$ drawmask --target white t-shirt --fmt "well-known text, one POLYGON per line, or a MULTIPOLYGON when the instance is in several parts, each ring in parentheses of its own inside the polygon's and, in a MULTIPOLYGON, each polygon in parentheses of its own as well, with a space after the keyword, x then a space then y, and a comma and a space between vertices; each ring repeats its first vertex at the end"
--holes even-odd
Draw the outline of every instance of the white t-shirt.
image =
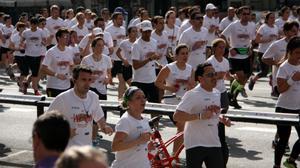
MULTIPOLYGON (((280 93, 276 106, 276 107, 287 108, 285 109, 296 110, 300 110, 300 101, 299 97, 300 93, 300 81, 294 81, 294 84, 290 86, 289 86, 288 90, 282 93, 280 93)), ((281 64, 278 70, 277 77, 277 78, 281 78, 287 80, 293 76, 295 72, 300 72, 300 65, 294 66, 296 65, 291 65, 287 60, 282 64, 281 64)))
POLYGON ((1 42, 3 42, 1 46, 1 47, 8 48, 9 48, 9 40, 11 36, 14 29, 14 27, 15 26, 11 25, 8 27, 5 25, 4 24, 1 28, 2 36, 7 40, 3 41, 1 42))
POLYGON ((121 49, 121 54, 125 60, 126 59, 129 63, 131 66, 132 64, 132 56, 131 54, 133 42, 132 44, 129 40, 130 39, 125 39, 127 40, 123 40, 120 44, 119 48, 121 49))
POLYGON ((64 27, 68 28, 72 28, 70 27, 69 26, 71 22, 71 19, 65 19, 64 22, 64 27))
POLYGON ((89 32, 92 32, 94 25, 94 21, 93 20, 87 21, 89 20, 86 20, 84 25, 86 26, 84 27, 87 27, 89 32))
POLYGON ((222 19, 219 25, 219 30, 221 31, 225 30, 227 26, 231 24, 232 22, 236 21, 236 19, 234 16, 233 20, 229 20, 228 17, 226 17, 222 19))
MULTIPOLYGON (((112 163, 112 168, 151 168, 150 163, 148 157, 148 152, 147 143, 145 143, 133 147, 129 149, 120 151, 117 151, 115 155, 116 160, 112 163)), ((140 120, 138 120, 134 118, 127 112, 123 114, 121 118, 116 125, 115 130, 116 128, 116 132, 122 132, 128 135, 124 140, 125 142, 130 141, 137 139, 140 135, 142 133, 151 131, 148 121, 148 119, 144 118, 140 120)))
POLYGON ((54 19, 52 17, 48 17, 46 21, 46 27, 49 31, 51 36, 52 35, 55 37, 52 39, 52 43, 50 44, 57 44, 57 42, 55 36, 56 33, 58 29, 64 26, 64 22, 63 19, 60 18, 54 19))
POLYGON ((280 18, 279 16, 279 18, 275 20, 275 25, 278 27, 279 31, 283 31, 283 28, 284 24, 288 21, 284 21, 281 16, 280 18))
POLYGON ((66 47, 64 51, 61 51, 56 44, 56 46, 55 46, 48 50, 43 61, 42 65, 45 65, 52 71, 59 74, 65 74, 67 77, 67 79, 63 80, 57 78, 57 77, 47 75, 47 88, 58 89, 62 90, 69 89, 70 87, 70 82, 71 70, 70 66, 74 65, 73 60, 72 50, 69 49, 71 48, 66 47))
POLYGON ((178 34, 178 38, 180 38, 183 32, 192 26, 189 20, 190 19, 185 19, 187 20, 184 20, 179 29, 178 34))
MULTIPOLYGON (((280 61, 285 56, 286 52, 287 42, 285 38, 283 38, 281 39, 276 41, 271 44, 268 48, 264 54, 262 58, 272 58, 273 60, 280 61)), ((276 76, 278 71, 278 67, 274 65, 272 67, 272 85, 273 87, 277 86, 277 80, 276 76)))
POLYGON ((176 18, 175 25, 179 27, 181 26, 184 21, 185 20, 186 20, 185 18, 182 22, 180 19, 181 18, 176 18))
POLYGON ((83 38, 84 37, 88 34, 89 34, 89 30, 88 29, 84 24, 82 29, 81 29, 77 26, 79 25, 74 25, 76 26, 71 27, 71 29, 77 32, 78 39, 80 42, 83 38))
POLYGON ((41 52, 43 48, 42 40, 46 38, 46 36, 42 30, 38 28, 37 30, 33 32, 31 29, 24 30, 24 33, 23 31, 22 36, 25 40, 26 45, 25 46, 25 55, 34 57, 38 57, 41 56, 41 52))
MULTIPOLYGON (((210 18, 206 15, 204 15, 203 20, 203 27, 207 28, 209 30, 211 26, 219 27, 219 25, 218 18, 213 17, 211 18, 210 18)), ((209 32, 208 31, 207 39, 208 43, 207 41, 207 46, 211 46, 211 42, 215 39, 217 38, 216 33, 216 32, 211 33, 209 32)))
MULTIPOLYGON (((16 33, 12 35, 10 39, 13 44, 14 44, 15 48, 20 48, 20 46, 19 46, 21 41, 21 37, 19 33, 16 33)), ((13 55, 16 56, 25 56, 25 53, 21 53, 21 52, 16 50, 16 51, 13 52, 13 55)))
MULTIPOLYGON (((210 56, 207 60, 207 62, 211 63, 216 72, 228 72, 229 70, 229 63, 227 59, 226 58, 222 58, 222 61, 220 62, 216 59, 214 55, 210 56)), ((219 79, 218 81, 217 79, 217 84, 215 88, 217 89, 222 93, 226 91, 226 87, 225 84, 224 79, 219 79)))
MULTIPOLYGON (((146 58, 147 53, 152 52, 156 52, 157 50, 157 46, 156 41, 152 39, 148 42, 145 41, 140 38, 136 40, 132 47, 132 60, 142 61, 148 58, 146 58)), ((133 67, 133 77, 132 81, 134 82, 147 83, 152 83, 154 82, 156 78, 155 65, 155 61, 153 60, 154 61, 149 61, 148 63, 141 67, 137 69, 134 69, 133 67)))
POLYGON ((74 46, 69 45, 68 47, 71 51, 73 60, 79 58, 80 56, 80 52, 78 44, 74 44, 76 45, 74 46))
POLYGON ((177 42, 179 38, 178 33, 179 29, 178 25, 177 27, 175 24, 173 29, 169 28, 165 23, 164 30, 166 32, 168 39, 168 47, 171 47, 172 48, 172 52, 175 53, 175 49, 176 49, 177 42))
POLYGON ((158 61, 160 64, 164 66, 165 65, 168 63, 166 56, 167 50, 168 39, 167 34, 163 31, 161 35, 159 35, 153 31, 152 30, 151 39, 152 37, 155 41, 156 39, 157 47, 157 54, 161 55, 161 57, 158 61), (161 45, 165 45, 165 47, 159 49, 158 46, 161 45))
MULTIPOLYGON (((222 33, 227 39, 230 39, 230 47, 233 48, 249 48, 251 45, 251 40, 253 40, 255 39, 255 35, 256 27, 254 23, 250 22, 245 26, 240 23, 240 20, 237 20, 228 26, 222 33)), ((244 59, 250 56, 247 55, 249 54, 244 55, 238 54, 233 57, 232 57, 229 52, 229 58, 240 59, 244 59)))
POLYGON ((266 24, 264 24, 258 29, 257 34, 259 34, 263 37, 261 37, 264 41, 264 39, 268 39, 271 37, 269 36, 274 36, 272 41, 267 43, 259 43, 258 50, 259 52, 264 53, 273 41, 274 42, 279 36, 279 31, 276 25, 275 25, 272 27, 271 27, 266 24))
POLYGON ((88 91, 86 99, 82 99, 76 95, 73 88, 62 93, 55 98, 50 105, 48 111, 57 110, 63 114, 69 122, 71 129, 76 129, 76 135, 69 140, 68 147, 74 146, 76 145, 81 146, 88 145, 92 145, 92 130, 93 120, 97 122, 105 116, 98 100, 98 95, 91 91, 88 91))
MULTIPOLYGON (((46 28, 40 30, 44 31, 43 32, 45 36, 45 38, 49 38, 50 37, 50 33, 48 29, 46 28)), ((47 50, 46 46, 42 45, 41 55, 44 56, 45 56, 45 55, 47 51, 47 50)))
POLYGON ((113 25, 111 25, 107 27, 106 27, 105 31, 110 33, 111 37, 112 37, 113 43, 114 51, 111 58, 113 59, 111 60, 121 60, 117 57, 116 52, 117 51, 119 44, 120 46, 120 42, 126 38, 126 32, 125 28, 121 26, 122 27, 117 27, 112 24, 113 25))
MULTIPOLYGON (((183 95, 187 92, 188 82, 191 78, 192 72, 192 66, 188 64, 186 64, 186 66, 184 70, 179 69, 175 62, 173 62, 171 63, 166 65, 170 71, 168 76, 166 79, 166 85, 169 86, 173 86, 177 85, 178 86, 178 90, 175 94, 177 95, 175 96, 183 97, 183 95)), ((165 98, 164 100, 163 98, 163 103, 167 104, 171 104, 176 105, 179 103, 180 99, 176 98, 165 98)), ((165 90, 165 95, 172 95, 173 93, 168 90, 165 90)))
MULTIPOLYGON (((180 43, 184 43, 188 45, 190 49, 191 50, 196 41, 207 41, 208 30, 202 26, 200 32, 196 32, 193 28, 194 27, 191 27, 184 31, 180 37, 179 41, 179 45, 180 43)), ((188 60, 188 64, 190 64, 193 68, 194 70, 200 64, 205 62, 206 58, 206 44, 202 46, 202 47, 190 52, 190 54, 188 60)))
MULTIPOLYGON (((202 146, 203 147, 221 147, 221 146, 218 134, 218 129, 219 117, 218 119, 219 113, 210 119, 204 120, 199 120, 189 121, 185 123, 184 134, 184 145, 186 149, 202 146)), ((195 88, 187 92, 184 96, 181 102, 177 106, 176 110, 182 111, 191 114, 196 114, 203 113, 206 108, 211 105, 215 105, 220 106, 220 93, 217 89, 213 89, 213 91, 209 92, 205 90, 198 84, 195 88)))
POLYGON ((104 81, 107 77, 107 70, 112 68, 112 63, 110 57, 106 56, 107 55, 102 54, 102 57, 100 61, 95 61, 92 55, 93 54, 90 54, 82 59, 81 64, 89 67, 93 70, 95 77, 96 75, 96 79, 91 85, 91 87, 97 89, 97 91, 101 93, 102 94, 107 94, 107 92, 106 85, 103 83, 104 81))

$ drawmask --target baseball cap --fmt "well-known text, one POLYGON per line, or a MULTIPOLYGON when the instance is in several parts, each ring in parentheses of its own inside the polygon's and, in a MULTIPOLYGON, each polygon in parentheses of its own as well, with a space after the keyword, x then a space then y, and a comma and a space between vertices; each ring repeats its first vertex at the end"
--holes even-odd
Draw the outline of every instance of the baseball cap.
POLYGON ((214 5, 215 4, 210 3, 209 2, 206 6, 205 10, 213 10, 218 8, 214 5))
POLYGON ((152 31, 153 30, 152 25, 152 24, 149 20, 145 20, 141 22, 140 25, 140 29, 143 31, 151 30, 152 31))
POLYGON ((96 36, 98 35, 103 34, 103 32, 101 28, 97 27, 93 29, 92 33, 96 36))
POLYGON ((128 15, 128 12, 122 7, 118 7, 116 8, 115 8, 114 12, 119 12, 123 14, 124 15, 128 15))

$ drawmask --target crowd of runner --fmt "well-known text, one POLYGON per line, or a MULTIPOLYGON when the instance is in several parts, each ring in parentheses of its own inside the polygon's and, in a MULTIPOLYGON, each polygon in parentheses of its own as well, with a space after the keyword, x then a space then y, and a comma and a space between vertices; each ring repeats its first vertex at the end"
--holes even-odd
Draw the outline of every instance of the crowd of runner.
MULTIPOLYGON (((230 121, 222 117, 217 121, 213 114, 225 114, 231 105, 236 109, 242 108, 238 103, 237 95, 247 97, 245 86, 252 90, 260 77, 267 77, 271 71, 270 80, 271 96, 278 97, 276 112, 299 114, 300 108, 299 96, 300 64, 300 39, 296 37, 299 33, 300 7, 282 7, 277 18, 276 12, 264 12, 260 21, 256 22, 255 14, 251 14, 251 8, 244 6, 237 8, 229 7, 225 18, 220 19, 218 9, 214 4, 208 3, 204 12, 200 11, 200 6, 191 6, 178 9, 172 7, 162 16, 150 16, 146 8, 138 8, 133 19, 127 23, 124 19, 128 14, 124 8, 118 7, 111 13, 106 7, 98 14, 82 7, 61 11, 58 5, 52 5, 49 10, 44 9, 38 14, 29 17, 26 13, 22 13, 17 23, 13 26, 10 14, 0 13, 1 64, 5 67, 8 76, 18 84, 20 92, 26 94, 30 84, 36 96, 41 94, 40 80, 46 80, 46 94, 50 97, 56 97, 49 109, 61 111, 68 118, 71 128, 71 139, 67 145, 89 145, 96 139, 98 127, 108 135, 114 131, 106 122, 107 115, 98 104, 98 100, 107 100, 107 85, 114 85, 113 78, 118 78, 118 99, 124 101, 127 111, 116 127, 116 133, 112 147, 118 157, 111 167, 131 167, 135 165, 148 166, 141 157, 145 154, 144 146, 149 140, 147 122, 140 116, 146 99, 150 102, 178 105, 175 115, 170 117, 179 132, 185 131, 185 137, 175 142, 173 152, 184 142, 187 150, 187 163, 191 166, 203 161, 209 167, 216 167, 210 157, 220 154, 219 166, 225 167, 228 159, 228 149, 225 139, 225 125, 230 126, 230 121), (186 133, 187 130, 194 131, 198 128, 209 138, 195 139, 194 134, 186 133), (211 152, 200 161, 193 155, 207 151, 211 152), (195 125, 194 120, 210 120, 217 125, 201 122, 195 125), (205 96, 195 100, 194 92, 205 96), (224 80, 231 81, 228 92, 224 80), (220 151, 211 150, 212 147, 220 148, 220 151), (212 101, 210 107, 205 101, 212 101), (14 74, 18 69, 20 76, 14 74), (140 126, 140 130, 132 129, 140 126), (123 160, 131 160, 131 164, 123 160), (193 102, 197 110, 193 109, 193 102), (206 132, 211 129, 211 134, 206 132), (253 72, 259 70, 258 74, 253 72)), ((291 127, 278 125, 274 142, 275 154, 274 167, 280 167, 282 157, 288 145, 291 127)), ((299 138, 293 147, 291 155, 283 164, 287 167, 296 168, 295 160, 299 157, 299 138)), ((300 128, 296 126, 297 132, 300 136, 300 128)))

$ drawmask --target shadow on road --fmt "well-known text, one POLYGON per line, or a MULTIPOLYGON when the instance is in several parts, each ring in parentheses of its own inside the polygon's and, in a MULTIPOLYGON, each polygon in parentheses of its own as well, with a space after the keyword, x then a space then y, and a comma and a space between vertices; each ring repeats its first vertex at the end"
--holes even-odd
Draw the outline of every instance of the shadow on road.
POLYGON ((259 157, 257 157, 257 155, 262 153, 262 152, 250 150, 246 150, 241 147, 244 145, 242 145, 240 140, 236 138, 227 137, 227 141, 229 148, 230 153, 230 157, 241 158, 246 158, 250 160, 263 160, 263 158, 259 157))
POLYGON ((246 99, 241 99, 243 100, 238 100, 248 105, 251 105, 257 107, 264 107, 273 108, 275 107, 275 103, 268 103, 264 101, 253 100, 252 98, 252 100, 246 99))
POLYGON ((98 147, 102 150, 107 154, 107 158, 108 158, 109 165, 111 165, 112 161, 114 161, 115 157, 115 155, 111 150, 111 145, 112 143, 110 141, 103 139, 100 141, 100 145, 98 146, 96 147, 98 147))
POLYGON ((7 156, 6 152, 7 153, 11 152, 11 149, 4 144, 0 143, 0 158, 3 157, 7 156))
POLYGON ((0 161, 0 167, 5 166, 9 167, 13 167, 28 168, 32 168, 33 166, 34 165, 21 164, 17 163, 13 163, 4 161, 0 161))

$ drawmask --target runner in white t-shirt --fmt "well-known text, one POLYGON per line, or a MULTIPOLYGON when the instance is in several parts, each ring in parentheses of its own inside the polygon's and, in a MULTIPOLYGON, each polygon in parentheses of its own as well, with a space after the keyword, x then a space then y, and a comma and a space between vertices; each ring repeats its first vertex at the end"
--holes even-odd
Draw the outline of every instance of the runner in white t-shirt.
POLYGON ((71 29, 76 31, 77 33, 79 43, 83 38, 85 36, 88 34, 89 34, 89 30, 88 29, 85 25, 85 18, 84 13, 80 12, 76 14, 77 24, 71 27, 71 29))
POLYGON ((46 88, 47 96, 50 97, 55 97, 61 93, 67 90, 71 87, 70 82, 72 67, 74 63, 73 62, 73 58, 71 49, 67 47, 68 42, 69 38, 69 33, 67 29, 63 28, 62 28, 57 31, 56 36, 56 37, 58 44, 53 47, 47 51, 45 58, 43 61, 41 70, 47 75, 47 83, 46 88))
POLYGON ((151 39, 152 37, 155 41, 156 39, 157 47, 157 54, 158 54, 160 58, 157 60, 156 65, 156 74, 158 74, 161 68, 167 64, 168 62, 166 57, 168 44, 168 38, 166 33, 164 30, 164 18, 161 16, 155 16, 152 20, 153 26, 154 24, 154 29, 151 34, 151 39))
POLYGON ((132 80, 132 46, 135 41, 136 41, 137 35, 137 31, 138 31, 137 27, 132 26, 134 27, 129 27, 127 33, 128 31, 128 39, 122 41, 116 53, 116 54, 122 61, 122 74, 124 79, 130 87, 132 80))
POLYGON ((25 53, 24 46, 20 45, 21 43, 22 36, 21 36, 23 32, 26 28, 26 26, 24 23, 20 22, 19 21, 16 25, 16 26, 18 33, 13 34, 10 39, 9 49, 14 50, 14 52, 13 53, 15 62, 16 62, 18 67, 20 71, 20 76, 18 81, 19 91, 23 93, 24 93, 24 83, 26 78, 29 73, 27 70, 29 68, 26 66, 25 59, 25 53))
MULTIPOLYGON (((168 104, 177 105, 180 101, 183 96, 186 92, 194 87, 194 72, 191 66, 187 62, 189 54, 189 50, 187 45, 183 44, 179 44, 176 48, 175 53, 175 57, 176 61, 168 64, 162 68, 156 79, 155 84, 158 88, 164 90, 164 94, 165 96, 162 102, 168 104)), ((177 133, 184 131, 184 123, 176 122, 173 120, 173 116, 171 114, 170 118, 172 122, 176 125, 177 129, 177 133)), ((173 150, 174 154, 179 148, 183 141, 183 137, 174 141, 173 150)))
POLYGON ((21 46, 22 44, 23 46, 25 42, 25 54, 26 64, 28 68, 28 71, 30 68, 32 75, 31 73, 32 81, 32 87, 34 90, 34 94, 37 95, 41 95, 41 94, 38 89, 39 75, 40 66, 41 62, 41 53, 42 49, 46 44, 46 37, 43 31, 37 27, 38 23, 38 19, 36 18, 31 18, 30 23, 32 28, 25 30, 22 34, 21 46))
POLYGON ((211 55, 211 45, 212 41, 218 37, 217 33, 219 32, 219 21, 218 19, 214 17, 214 10, 218 9, 211 3, 210 3, 206 5, 206 13, 203 17, 203 27, 207 28, 208 32, 207 40, 207 44, 208 50, 206 50, 210 53, 206 53, 208 57, 209 56, 211 55))
POLYGON ((174 61, 173 54, 174 56, 176 46, 179 38, 178 34, 179 30, 179 28, 175 23, 176 16, 176 12, 169 10, 165 15, 165 21, 166 23, 164 27, 164 31, 166 32, 168 38, 167 55, 166 54, 169 63, 174 61))
POLYGON ((60 9, 57 5, 53 5, 50 7, 51 15, 51 16, 47 18, 46 24, 46 28, 50 31, 51 44, 48 48, 48 49, 57 44, 57 42, 55 36, 56 33, 58 29, 64 26, 64 21, 59 17, 60 13, 60 9))
POLYGON ((190 55, 188 60, 188 64, 189 64, 193 67, 194 71, 198 65, 205 62, 206 58, 206 48, 208 31, 206 28, 202 27, 203 17, 200 13, 196 12, 193 12, 190 18, 192 25, 191 27, 184 31, 180 37, 178 42, 179 44, 184 43, 188 45, 190 50, 190 55))
POLYGON ((150 168, 151 166, 148 157, 148 144, 146 144, 150 141, 151 133, 151 129, 149 125, 148 120, 142 116, 145 107, 146 101, 143 91, 135 87, 129 87, 126 91, 124 95, 123 106, 127 108, 127 112, 123 114, 121 118, 116 125, 116 133, 113 139, 112 144, 112 151, 116 152, 114 161, 111 166, 113 168, 150 168))
MULTIPOLYGON (((300 91, 300 58, 298 53, 300 50, 300 37, 293 37, 288 43, 287 45, 285 61, 281 64, 278 70, 277 77, 277 84, 278 90, 280 94, 276 106, 276 112, 281 113, 287 113, 300 114, 300 101, 299 97, 300 91)), ((280 168, 282 158, 285 152, 285 148, 288 143, 289 138, 291 133, 291 126, 281 125, 277 125, 277 132, 279 137, 279 141, 275 147, 274 168, 280 168)), ((287 167, 297 167, 295 161, 298 157, 300 152, 299 144, 300 136, 300 125, 295 126, 298 135, 298 139, 293 148, 290 157, 283 163, 287 167)))
POLYGON ((78 45, 78 41, 77 32, 73 30, 70 30, 69 35, 70 37, 68 46, 72 52, 73 61, 75 65, 76 65, 80 64, 81 60, 79 47, 78 45))
POLYGON ((211 168, 224 167, 223 163, 223 159, 220 140, 218 136, 218 125, 219 121, 224 123, 225 125, 230 126, 230 120, 226 118, 222 115, 220 115, 220 93, 215 87, 217 82, 216 73, 212 65, 208 63, 198 65, 195 72, 195 76, 200 83, 193 89, 189 91, 183 96, 182 101, 178 105, 174 114, 174 120, 178 122, 185 122, 184 137, 184 145, 186 149, 186 159, 187 167, 201 167, 204 161, 207 168, 211 168))
POLYGON ((240 19, 234 22, 227 27, 222 33, 222 38, 225 40, 230 39, 230 46, 229 57, 230 69, 231 73, 236 74, 236 79, 232 82, 230 90, 230 105, 234 106, 234 108, 240 109, 241 107, 237 101, 237 97, 240 92, 243 97, 248 97, 245 90, 244 86, 251 74, 251 66, 252 66, 250 57, 251 53, 251 41, 255 39, 255 33, 256 29, 255 24, 250 22, 250 18, 251 12, 250 8, 248 6, 244 6, 239 8, 240 19))
MULTIPOLYGON (((231 75, 229 71, 229 64, 228 60, 224 57, 226 45, 226 43, 223 39, 217 38, 212 43, 212 52, 215 54, 208 58, 206 62, 211 63, 217 74, 216 76, 217 80, 217 84, 215 88, 221 93, 221 100, 220 98, 221 104, 221 114, 226 114, 228 110, 229 106, 229 100, 226 87, 225 84, 225 80, 232 80, 234 79, 231 75)), ((224 162, 224 166, 225 168, 229 157, 229 155, 228 146, 226 141, 225 134, 225 128, 224 124, 220 122, 218 126, 219 134, 222 150, 224 162)))
POLYGON ((286 6, 285 6, 281 8, 279 12, 279 18, 275 20, 275 24, 278 28, 279 29, 279 33, 280 37, 284 36, 283 27, 284 23, 286 23, 288 21, 290 13, 290 8, 286 6))
POLYGON ((116 54, 116 52, 120 44, 120 42, 126 38, 126 31, 124 27, 122 26, 123 24, 124 19, 123 14, 119 12, 115 12, 112 16, 112 20, 113 24, 109 25, 111 26, 106 27, 105 31, 110 33, 111 37, 112 37, 114 50, 112 55, 111 57, 113 61, 113 63, 112 76, 114 77, 118 76, 117 77, 119 81, 118 90, 118 97, 119 99, 122 98, 122 94, 123 94, 126 88, 126 84, 123 76, 121 71, 122 69, 122 62, 116 54))
POLYGON ((227 11, 227 17, 223 18, 220 23, 219 25, 219 29, 222 33, 223 30, 225 30, 225 28, 233 22, 236 21, 235 12, 235 8, 233 7, 229 7, 227 11))
POLYGON ((285 36, 281 39, 274 42, 270 45, 264 54, 262 58, 262 61, 266 64, 272 66, 272 81, 271 83, 272 87, 272 91, 271 95, 277 97, 279 96, 279 93, 277 89, 277 84, 276 75, 278 71, 278 68, 282 62, 283 57, 284 58, 286 51, 286 47, 289 40, 293 37, 297 35, 299 28, 299 24, 296 22, 287 22, 283 27, 283 31, 285 36))
POLYGON ((68 144, 68 147, 77 145, 81 146, 88 145, 92 145, 92 124, 94 120, 97 123, 100 129, 105 133, 111 135, 113 131, 111 127, 106 124, 103 112, 101 107, 99 104, 98 96, 93 92, 89 91, 90 85, 92 81, 92 70, 85 66, 79 65, 81 66, 76 66, 73 70, 73 74, 74 88, 68 90, 62 93, 55 98, 50 105, 48 111, 56 110, 62 113, 66 117, 70 124, 71 130, 71 137, 68 144))
POLYGON ((276 25, 274 25, 275 18, 275 14, 271 12, 268 12, 265 17, 265 23, 261 26, 260 27, 257 32, 256 35, 255 43, 257 43, 259 44, 258 49, 258 57, 259 61, 260 71, 259 73, 252 77, 250 77, 248 86, 249 90, 253 90, 253 88, 257 80, 262 77, 266 77, 269 72, 270 67, 266 64, 262 62, 262 57, 264 53, 265 53, 267 49, 271 44, 273 42, 279 38, 279 31, 276 25))
POLYGON ((6 73, 7 73, 11 80, 15 80, 15 76, 12 69, 13 59, 12 50, 9 49, 9 40, 13 32, 14 28, 14 27, 12 24, 12 19, 10 15, 4 15, 3 18, 3 26, 0 27, 1 39, 1 44, 0 61, 3 62, 4 65, 6 69, 6 73))
POLYGON ((152 23, 150 21, 146 20, 140 24, 140 29, 142 36, 133 43, 132 49, 133 73, 132 86, 136 86, 143 90, 149 102, 154 102, 158 103, 159 101, 158 95, 158 91, 154 84, 155 78, 156 80, 155 65, 155 61, 159 59, 160 58, 158 54, 156 53, 157 51, 157 45, 155 40, 151 38, 151 33, 153 29, 152 27, 152 23))

